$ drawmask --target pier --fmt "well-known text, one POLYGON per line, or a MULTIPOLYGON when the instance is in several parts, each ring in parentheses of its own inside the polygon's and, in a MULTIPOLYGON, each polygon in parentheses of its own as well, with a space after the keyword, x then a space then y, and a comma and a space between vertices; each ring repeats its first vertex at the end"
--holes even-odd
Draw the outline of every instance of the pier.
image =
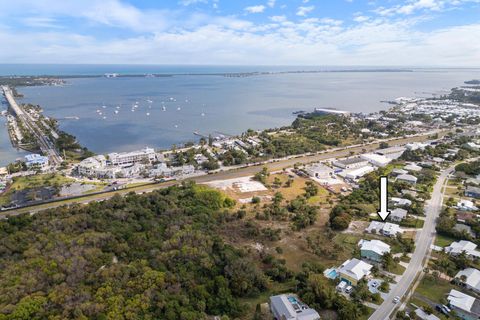
POLYGON ((55 147, 55 145, 49 136, 42 131, 38 126, 33 118, 19 106, 15 100, 12 89, 7 86, 2 86, 3 92, 9 106, 17 120, 22 123, 25 128, 34 136, 42 153, 49 158, 50 163, 53 165, 57 165, 61 163, 62 159, 59 154, 55 147))

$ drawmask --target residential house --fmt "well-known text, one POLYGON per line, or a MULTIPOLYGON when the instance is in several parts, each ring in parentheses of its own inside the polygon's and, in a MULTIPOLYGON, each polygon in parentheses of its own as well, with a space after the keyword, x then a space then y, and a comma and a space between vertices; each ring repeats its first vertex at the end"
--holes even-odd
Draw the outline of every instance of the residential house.
POLYGON ((393 210, 392 210, 389 216, 388 217, 389 220, 396 222, 400 222, 404 220, 407 216, 408 213, 407 210, 401 208, 397 208, 393 210))
POLYGON ((469 220, 473 220, 477 217, 476 216, 474 213, 466 211, 457 211, 456 214, 456 220, 461 223, 465 223, 469 220))
POLYGON ((456 208, 463 211, 474 211, 478 210, 478 206, 477 208, 472 201, 463 199, 458 202, 457 203, 456 208))
POLYGON ((445 252, 453 256, 459 255, 463 253, 464 253, 470 258, 479 258, 480 256, 480 252, 476 250, 477 246, 476 244, 466 240, 460 240, 462 241, 457 241, 452 243, 448 246, 444 248, 445 252))
POLYGON ((410 172, 418 172, 422 170, 422 167, 416 164, 412 163, 407 165, 403 168, 406 170, 410 172))
POLYGON ((339 276, 341 280, 346 282, 350 285, 356 286, 359 281, 370 274, 373 265, 367 263, 361 260, 355 258, 346 261, 342 264, 338 270, 339 276))
POLYGON ((276 320, 321 320, 320 316, 317 311, 309 307, 304 303, 300 301, 298 297, 292 294, 283 294, 270 297, 270 309, 273 315, 276 320))
POLYGON ((458 223, 456 223, 453 229, 458 232, 467 234, 468 235, 474 238, 475 237, 475 233, 473 232, 471 227, 467 225, 458 223))
POLYGON ((398 224, 389 223, 389 222, 372 221, 365 231, 369 233, 380 234, 389 237, 396 237, 398 233, 403 233, 403 231, 398 224))
POLYGON ((396 168, 391 171, 391 175, 396 176, 405 174, 409 174, 407 173, 409 172, 403 169, 396 168))
POLYGON ((478 187, 471 186, 467 186, 466 190, 465 191, 465 196, 475 198, 477 199, 480 198, 480 188, 478 187))
POLYGON ((463 270, 462 270, 457 273, 455 277, 456 281, 467 288, 467 289, 480 293, 480 271, 474 268, 467 268, 463 270))
POLYGON ((450 308, 455 312, 458 317, 464 320, 475 320, 479 319, 480 315, 480 300, 456 290, 452 289, 449 294, 447 298, 450 308))
POLYGON ((393 198, 390 198, 390 203, 394 206, 407 207, 411 206, 412 202, 411 200, 402 198, 395 197, 391 197, 393 198))
POLYGON ((408 174, 405 174, 397 176, 396 181, 405 182, 414 185, 417 183, 418 179, 418 178, 412 175, 408 174))
POLYGON ((433 314, 429 314, 422 310, 423 309, 418 308, 414 311, 417 318, 423 320, 442 320, 433 314))
POLYGON ((363 240, 363 239, 359 241, 358 246, 360 247, 361 257, 376 262, 381 262, 385 253, 389 253, 391 250, 390 246, 382 241, 378 240, 363 240))

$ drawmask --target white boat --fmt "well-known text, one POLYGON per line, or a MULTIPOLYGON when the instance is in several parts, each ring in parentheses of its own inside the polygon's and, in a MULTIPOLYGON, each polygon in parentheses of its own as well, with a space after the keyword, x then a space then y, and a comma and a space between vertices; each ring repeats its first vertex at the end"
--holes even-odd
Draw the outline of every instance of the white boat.
POLYGON ((146 113, 147 116, 150 116, 150 113, 146 113))
POLYGON ((103 105, 102 108, 105 109, 106 107, 107 106, 103 105))
POLYGON ((117 110, 114 111, 116 115, 117 114, 120 112, 117 110))
POLYGON ((178 107, 177 110, 180 111, 181 109, 181 107, 178 107))
POLYGON ((166 107, 164 105, 162 108, 162 111, 166 111, 166 107))

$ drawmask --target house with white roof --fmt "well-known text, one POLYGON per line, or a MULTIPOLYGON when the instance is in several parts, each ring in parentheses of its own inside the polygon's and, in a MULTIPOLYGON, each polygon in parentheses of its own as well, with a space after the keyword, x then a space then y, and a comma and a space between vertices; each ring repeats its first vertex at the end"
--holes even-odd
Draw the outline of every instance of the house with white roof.
POLYGON ((459 201, 458 200, 456 207, 458 209, 464 211, 474 211, 478 210, 478 206, 477 208, 472 201, 464 199, 463 199, 459 201))
POLYGON ((279 295, 270 297, 270 309, 275 319, 290 320, 321 320, 320 316, 317 311, 307 306, 306 304, 299 300, 297 296, 290 294, 283 294, 279 295))
POLYGON ((407 171, 403 169, 396 168, 391 171, 391 175, 397 176, 399 175, 408 174, 408 171, 407 171))
POLYGON ((351 285, 357 285, 359 281, 370 274, 373 267, 373 265, 367 263, 361 260, 355 258, 346 261, 342 264, 338 270, 339 276, 341 280, 346 282, 351 285))
POLYGON ((422 320, 440 320, 440 318, 439 318, 433 314, 429 314, 427 313, 423 310, 419 308, 418 307, 415 311, 415 313, 416 317, 422 320))
POLYGON ((460 271, 456 274, 455 278, 459 283, 467 288, 467 289, 480 293, 480 271, 474 268, 467 268, 465 269, 460 271))
POLYGON ((455 311, 456 315, 460 318, 466 320, 477 320, 480 316, 480 300, 456 290, 452 289, 449 294, 447 298, 450 308, 455 311))
POLYGON ((412 202, 411 200, 402 198, 395 197, 391 197, 390 200, 391 204, 395 206, 399 206, 404 207, 411 206, 412 202))
POLYGON ((352 169, 350 169, 345 170, 339 175, 343 175, 346 179, 355 180, 359 179, 369 173, 374 171, 376 169, 372 166, 369 165, 361 167, 352 169))
POLYGON ((404 168, 404 170, 406 170, 410 172, 418 172, 422 170, 422 166, 421 168, 419 165, 413 163, 406 165, 404 168))
POLYGON ((476 250, 477 246, 475 243, 465 240, 460 240, 462 241, 457 241, 450 244, 449 246, 445 247, 445 252, 453 256, 459 255, 464 252, 469 258, 479 258, 480 256, 480 252, 476 250))
POLYGON ((388 217, 389 220, 396 222, 400 222, 404 220, 407 216, 408 213, 407 210, 401 208, 397 208, 393 210, 392 210, 389 216, 388 217))
POLYGON ((361 257, 376 262, 381 262, 383 257, 385 253, 390 253, 391 249, 390 245, 387 244, 382 241, 378 240, 363 240, 363 239, 359 241, 358 246, 360 247, 361 257))
POLYGON ((414 185, 417 183, 418 179, 418 178, 412 175, 408 174, 404 174, 397 176, 396 181, 405 182, 414 185))
POLYGON ((389 222, 372 221, 365 231, 368 233, 372 233, 379 234, 389 237, 396 237, 398 233, 403 233, 403 231, 398 224, 389 223, 389 222))

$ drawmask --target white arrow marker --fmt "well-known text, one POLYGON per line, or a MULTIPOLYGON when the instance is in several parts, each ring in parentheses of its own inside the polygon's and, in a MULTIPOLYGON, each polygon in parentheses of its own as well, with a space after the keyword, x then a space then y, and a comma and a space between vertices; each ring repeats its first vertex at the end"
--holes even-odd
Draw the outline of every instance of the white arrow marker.
POLYGON ((377 213, 380 218, 384 221, 385 221, 390 214, 390 212, 388 209, 388 197, 387 195, 388 181, 387 177, 382 176, 384 177, 380 177, 380 207, 378 212, 377 213))

